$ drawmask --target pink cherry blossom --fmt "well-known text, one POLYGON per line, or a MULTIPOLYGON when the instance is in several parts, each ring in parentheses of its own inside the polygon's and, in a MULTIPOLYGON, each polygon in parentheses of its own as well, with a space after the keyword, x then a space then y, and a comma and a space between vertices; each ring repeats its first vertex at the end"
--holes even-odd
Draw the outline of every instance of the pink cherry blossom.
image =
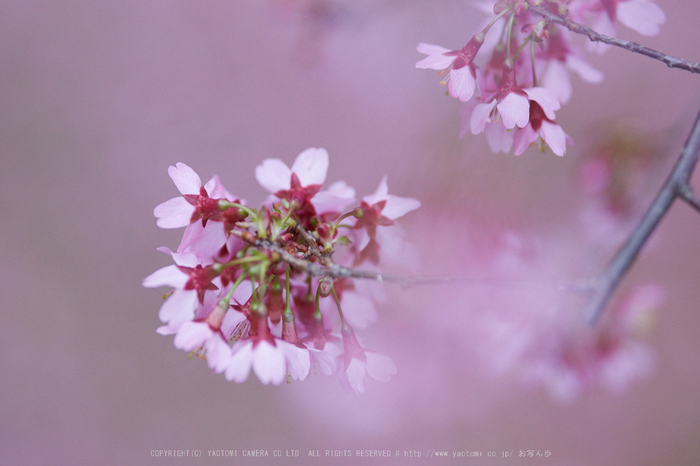
POLYGON ((344 352, 345 374, 349 383, 351 388, 359 394, 364 392, 364 386, 366 375, 368 375, 376 380, 383 382, 388 382, 392 375, 396 374, 397 368, 391 359, 384 355, 375 352, 364 350, 360 345, 352 329, 345 325, 341 330, 343 336, 344 352))
MULTIPOLYGON (((394 226, 393 220, 400 218, 407 213, 420 207, 420 202, 412 198, 404 198, 388 194, 387 176, 383 176, 375 193, 363 198, 360 208, 361 215, 353 227, 360 232, 356 242, 361 253, 357 262, 361 262, 366 259, 375 264, 379 262, 379 251, 382 244, 378 239, 378 227, 394 226)), ((388 237, 386 245, 393 240, 401 242, 403 237, 400 235, 388 237)))
MULTIPOLYGON (((659 34, 661 24, 665 23, 666 19, 665 13, 657 4, 650 0, 575 0, 569 7, 570 14, 575 21, 588 23, 597 32, 612 36, 616 35, 615 21, 619 20, 623 24, 643 35, 652 36, 659 34)), ((600 47, 600 45, 594 49, 600 51, 606 50, 607 46, 600 47)))
POLYGON ((173 293, 168 297, 161 307, 159 317, 161 321, 175 328, 181 324, 194 318, 196 309, 203 300, 206 290, 196 287, 186 288, 191 279, 190 275, 180 267, 191 269, 201 266, 194 255, 189 253, 171 253, 177 265, 169 265, 154 272, 143 280, 143 286, 149 288, 168 286, 174 289, 173 293), (199 299, 201 289, 202 300, 199 299))
POLYGON ((265 189, 274 194, 281 191, 289 190, 291 186, 292 174, 296 175, 301 187, 309 187, 315 185, 322 185, 325 180, 329 163, 328 155, 325 149, 317 148, 309 148, 299 154, 292 165, 291 169, 279 159, 266 159, 255 170, 255 175, 257 180, 265 189))
POLYGON ((527 125, 523 128, 518 130, 514 137, 514 155, 521 155, 530 144, 534 142, 539 138, 550 147, 555 154, 562 157, 566 151, 566 144, 567 136, 561 127, 546 116, 542 108, 535 100, 530 102, 530 119, 527 125))
POLYGON ((459 99, 464 102, 468 101, 474 94, 476 87, 476 70, 473 60, 484 41, 484 33, 478 33, 460 50, 450 50, 437 45, 420 43, 417 48, 418 52, 429 55, 416 64, 416 68, 437 70, 446 74, 445 81, 448 85, 448 91, 451 96, 459 99))
POLYGON ((486 130, 491 148, 494 152, 503 151, 509 151, 515 142, 516 155, 521 154, 527 146, 539 136, 543 136, 544 141, 550 140, 556 155, 562 155, 565 151, 565 141, 566 137, 560 127, 552 123, 555 117, 555 110, 560 109, 560 104, 552 92, 542 87, 538 87, 522 89, 517 87, 510 91, 499 101, 497 96, 490 102, 476 105, 473 110, 470 121, 471 132, 477 135, 486 130), (515 133, 504 131, 516 128, 526 128, 520 129, 515 133))
POLYGON ((266 340, 257 340, 247 339, 237 342, 232 349, 232 355, 225 373, 226 379, 241 383, 247 379, 252 368, 262 384, 269 384, 278 385, 284 381, 286 373, 285 354, 282 348, 282 344, 272 343, 266 340))
POLYGON ((603 79, 603 74, 585 61, 570 42, 570 31, 550 24, 550 34, 546 44, 546 48, 536 54, 537 74, 540 85, 553 93, 561 104, 567 103, 570 99, 572 93, 569 72, 572 71, 578 74, 581 79, 590 83, 600 83, 603 79))

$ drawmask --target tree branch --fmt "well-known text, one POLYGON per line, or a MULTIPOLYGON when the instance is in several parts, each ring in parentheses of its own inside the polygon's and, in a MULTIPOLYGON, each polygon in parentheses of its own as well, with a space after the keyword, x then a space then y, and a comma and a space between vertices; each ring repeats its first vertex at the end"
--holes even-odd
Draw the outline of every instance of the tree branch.
POLYGON ((597 321, 617 286, 638 255, 644 245, 648 239, 669 209, 674 200, 679 197, 691 203, 696 209, 700 210, 698 200, 693 196, 689 198, 689 179, 700 155, 700 112, 695 122, 684 147, 672 171, 638 225, 614 257, 603 274, 595 281, 593 294, 584 312, 584 316, 587 322, 592 325, 597 321))
POLYGON ((686 184, 679 187, 678 194, 683 200, 700 213, 700 199, 694 193, 691 187, 687 184, 686 184))
POLYGON ((700 73, 700 63, 692 63, 682 59, 676 58, 658 51, 641 45, 632 41, 622 40, 599 33, 585 26, 570 20, 570 19, 552 13, 545 8, 529 4, 529 10, 540 15, 549 22, 555 23, 565 27, 573 32, 587 36, 591 41, 600 42, 618 47, 661 61, 671 68, 676 68, 688 71, 692 73, 700 73))

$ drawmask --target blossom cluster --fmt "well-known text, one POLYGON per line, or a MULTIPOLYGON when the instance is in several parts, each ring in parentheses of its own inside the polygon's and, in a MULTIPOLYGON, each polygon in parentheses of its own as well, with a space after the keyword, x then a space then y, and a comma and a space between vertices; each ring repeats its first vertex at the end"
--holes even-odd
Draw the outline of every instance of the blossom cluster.
MULTIPOLYGON (((437 70, 445 78, 440 82, 447 85, 449 95, 466 103, 463 111, 462 133, 486 134, 491 150, 495 153, 512 151, 519 156, 534 142, 543 149, 547 146, 558 156, 564 156, 569 138, 556 120, 555 112, 571 98, 570 71, 578 74, 585 82, 596 83, 603 81, 603 74, 585 61, 582 50, 573 43, 570 32, 561 26, 549 23, 529 9, 532 4, 579 23, 591 25, 598 32, 614 37, 616 20, 644 35, 656 35, 666 16, 660 7, 650 0, 501 0, 479 3, 483 11, 497 15, 461 49, 452 50, 436 45, 420 43, 417 50, 428 56, 417 63, 416 68, 437 70), (483 48, 488 58, 481 68, 475 64, 476 56, 483 48), (488 34, 495 24, 502 24, 501 32, 488 34)), ((605 45, 589 46, 600 53, 606 49, 605 45)))
POLYGON ((163 324, 157 331, 160 335, 173 335, 176 347, 204 359, 213 373, 224 373, 228 380, 240 382, 246 381, 252 369, 263 384, 305 379, 311 373, 343 373, 342 380, 357 392, 363 392, 366 375, 387 382, 396 371, 395 364, 387 356, 365 349, 355 335, 355 328, 363 328, 376 319, 375 301, 383 299, 380 284, 359 281, 352 278, 371 276, 377 265, 406 248, 401 231, 393 221, 420 206, 419 200, 389 195, 386 176, 382 179, 376 192, 363 198, 356 208, 355 189, 340 180, 323 189, 329 162, 325 149, 310 148, 301 153, 290 168, 279 159, 267 159, 255 169, 256 180, 271 194, 260 209, 253 209, 243 200, 226 190, 216 175, 203 186, 199 176, 183 162, 169 168, 168 173, 182 195, 156 206, 157 226, 164 228, 186 228, 176 252, 164 247, 159 249, 171 256, 175 264, 161 268, 143 280, 144 287, 170 287, 158 315, 163 324))

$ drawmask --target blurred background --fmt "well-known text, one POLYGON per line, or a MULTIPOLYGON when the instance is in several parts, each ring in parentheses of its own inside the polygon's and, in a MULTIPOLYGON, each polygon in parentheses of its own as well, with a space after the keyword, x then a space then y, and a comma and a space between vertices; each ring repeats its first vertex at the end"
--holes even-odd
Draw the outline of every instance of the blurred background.
MULTIPOLYGON (((488 287, 495 296, 509 296, 506 285, 480 282, 473 258, 511 232, 541 253, 527 282, 515 283, 536 295, 522 306, 553 299, 549 289, 561 280, 586 278, 603 269, 613 250, 584 234, 577 209, 585 209, 579 182, 582 165, 618 125, 655 150, 635 196, 642 205, 654 195, 679 152, 700 106, 700 78, 618 49, 588 60, 606 74, 603 84, 590 85, 573 76, 573 99, 557 113, 557 120, 575 142, 563 158, 532 148, 519 157, 490 153, 484 136, 459 136, 460 102, 445 96, 435 72, 415 69, 419 41, 461 49, 485 17, 468 2, 453 0, 401 1, 274 0, 253 2, 0 2, 0 382, 0 464, 68 464, 231 463, 231 458, 209 458, 206 450, 237 449, 239 463, 244 449, 300 450, 299 463, 307 463, 308 450, 359 449, 481 451, 485 457, 448 462, 643 465, 700 463, 700 307, 700 216, 685 205, 676 204, 622 285, 621 291, 652 280, 667 291, 645 343, 654 355, 654 372, 617 394, 595 387, 564 404, 541 387, 524 384, 517 370, 493 371, 481 353, 491 351, 471 332, 469 297, 488 287), (331 158, 328 181, 345 180, 363 196, 373 192, 384 173, 393 194, 420 199, 424 205, 401 223, 421 256, 423 273, 474 276, 468 283, 403 289, 389 284, 378 321, 363 335, 365 345, 392 357, 400 371, 388 384, 370 381, 361 397, 343 390, 335 379, 316 378, 279 387, 263 386, 253 377, 239 386, 211 373, 204 363, 173 348, 172 338, 156 335, 161 292, 141 287, 142 278, 171 261, 156 247, 177 247, 182 232, 157 229, 152 208, 178 193, 167 175, 168 166, 185 161, 206 180, 217 173, 230 191, 256 205, 266 194, 253 178, 254 169, 264 158, 277 157, 289 164, 306 147, 325 147, 331 158), (204 456, 196 461, 151 457, 159 449, 200 449, 204 456), (517 458, 519 450, 551 450, 550 458, 517 458), (503 451, 514 452, 516 459, 501 460, 503 451), (497 451, 499 459, 485 458, 486 451, 497 451)), ((618 35, 693 61, 700 60, 700 10, 694 0, 658 0, 668 17, 659 37, 645 38, 620 25, 618 35)), ((286 463, 273 457, 250 459, 250 463, 286 463)), ((400 458, 383 461, 399 464, 429 460, 400 458)), ((571 298, 571 313, 581 303, 571 298)))

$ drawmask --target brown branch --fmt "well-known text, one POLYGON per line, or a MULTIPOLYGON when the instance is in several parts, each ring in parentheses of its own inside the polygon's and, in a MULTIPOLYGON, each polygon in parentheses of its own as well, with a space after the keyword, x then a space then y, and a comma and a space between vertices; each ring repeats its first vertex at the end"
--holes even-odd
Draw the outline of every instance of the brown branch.
POLYGON ((633 263, 641 250, 676 198, 681 198, 689 202, 698 210, 700 205, 695 197, 688 197, 692 192, 689 187, 689 179, 700 155, 700 112, 695 121, 684 147, 672 171, 646 212, 639 224, 631 234, 624 245, 620 248, 608 266, 605 272, 593 283, 593 294, 584 312, 584 316, 588 323, 592 325, 597 321, 617 286, 633 263))
POLYGON ((565 27, 575 33, 587 36, 591 41, 600 42, 611 45, 661 61, 671 68, 676 68, 688 71, 692 73, 700 73, 700 62, 692 63, 682 59, 676 58, 658 51, 641 45, 632 41, 622 40, 599 33, 583 25, 570 20, 570 19, 555 14, 542 7, 529 4, 529 10, 540 15, 549 22, 555 23, 565 27))

